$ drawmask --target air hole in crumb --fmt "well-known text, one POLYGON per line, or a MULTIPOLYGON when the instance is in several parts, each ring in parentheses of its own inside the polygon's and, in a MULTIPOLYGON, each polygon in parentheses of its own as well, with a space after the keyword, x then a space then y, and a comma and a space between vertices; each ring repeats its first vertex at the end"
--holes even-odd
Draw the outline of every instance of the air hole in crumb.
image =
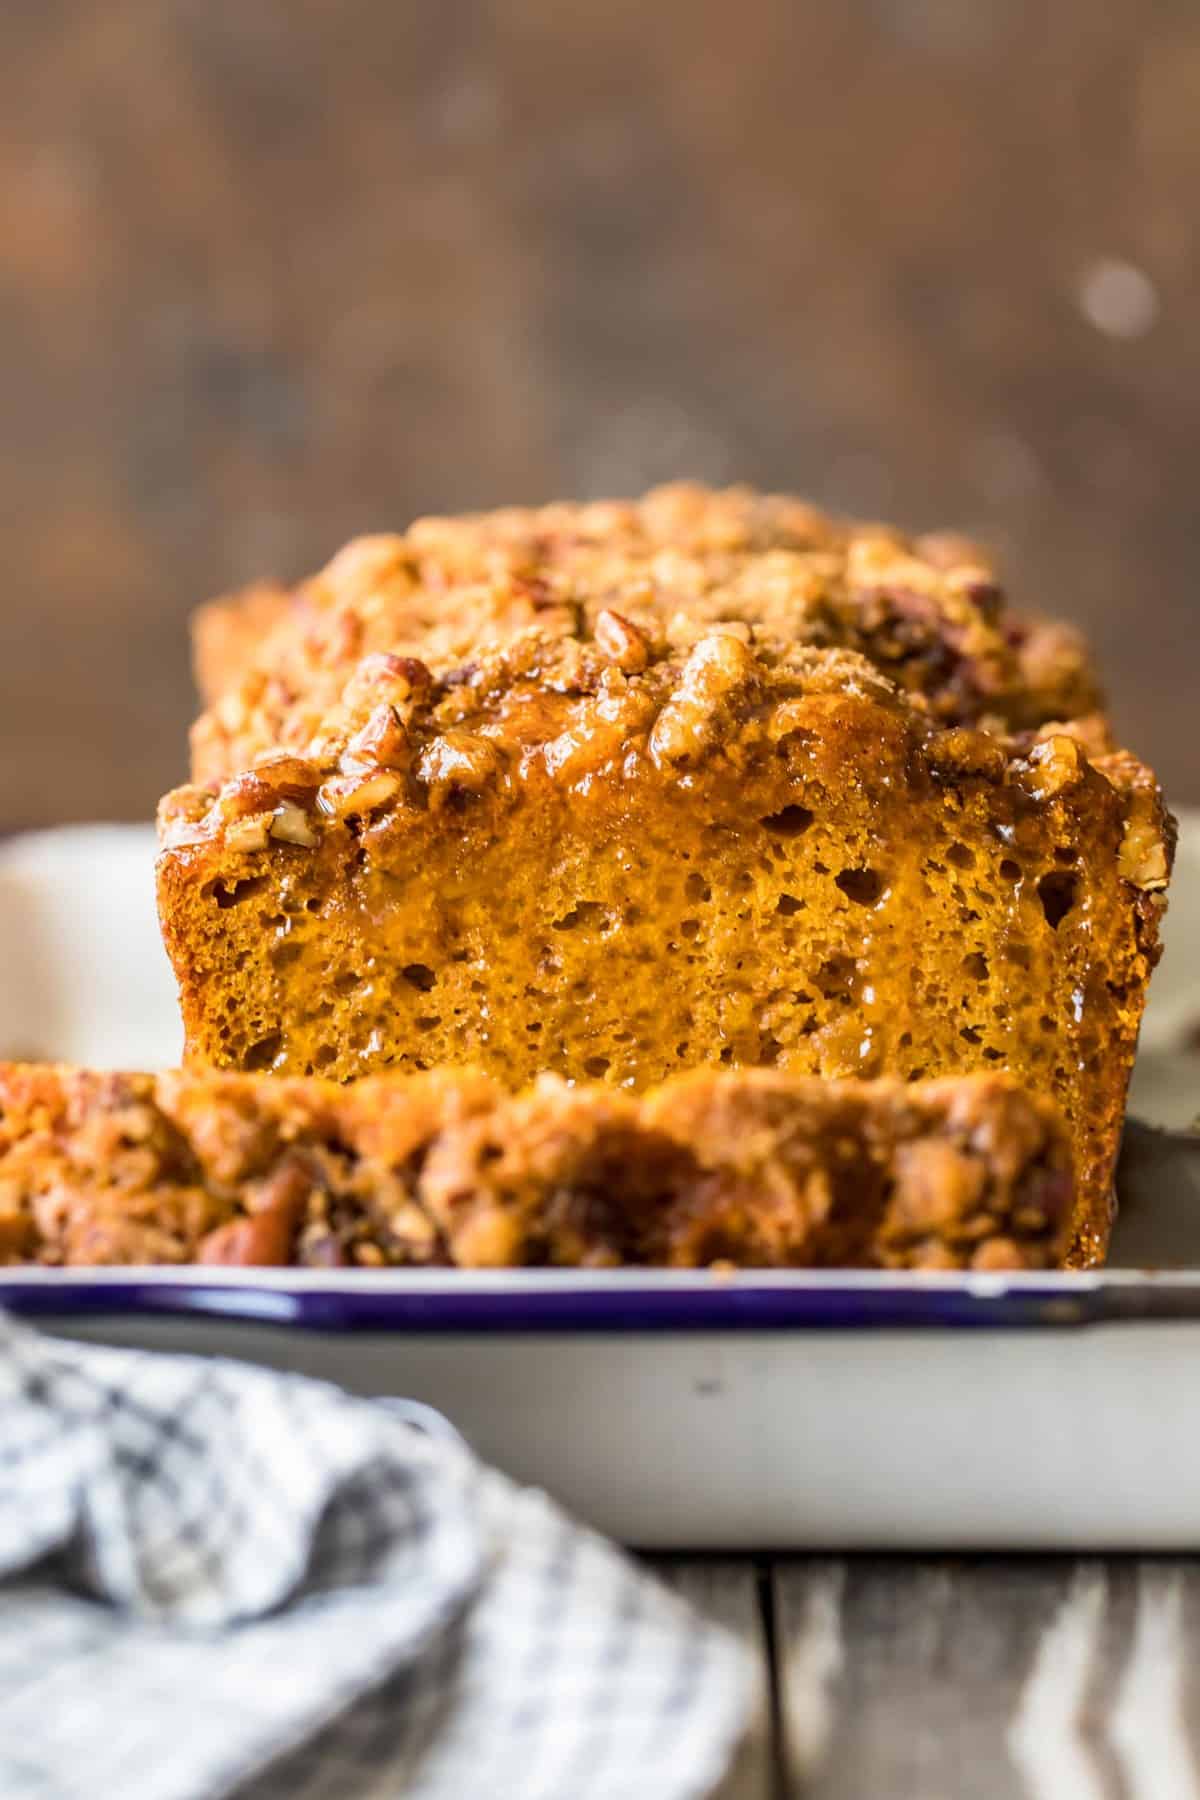
POLYGON ((677 1044, 675 1048, 675 1055, 678 1060, 682 1060, 687 1056, 689 1048, 689 1043, 685 1040, 677 1044))
POLYGON ((986 956, 981 953, 972 953, 963 959, 963 972, 976 981, 983 982, 987 980, 989 975, 989 964, 986 956))
POLYGON ((808 830, 814 821, 814 813, 804 806, 793 804, 785 807, 775 814, 763 818, 760 823, 769 831, 777 835, 790 836, 799 836, 808 830))
POLYGON ((415 1017, 414 1024, 415 1030, 426 1032, 436 1029, 441 1023, 440 1017, 435 1015, 427 1015, 415 1017))
POLYGON ((1020 865, 1014 860, 1010 858, 1003 858, 999 865, 999 873, 1003 879, 1015 884, 1023 880, 1023 871, 1020 865))
POLYGON ((851 998, 850 991, 856 969, 854 961, 847 956, 835 955, 825 961, 817 972, 817 987, 827 999, 835 998, 847 1001, 851 998))
POLYGON ((843 869, 835 878, 835 885, 854 903, 866 906, 873 906, 878 902, 883 888, 882 879, 878 872, 870 868, 843 869))
POLYGON ((782 1049, 782 1045, 776 1037, 770 1034, 760 1036, 759 1055, 760 1066, 769 1067, 778 1066, 782 1049))
POLYGON ((313 1066, 318 1071, 326 1069, 336 1060, 337 1052, 334 1046, 326 1044, 320 1047, 315 1054, 313 1060, 313 1066))
POLYGON ((699 922, 694 919, 686 919, 681 923, 680 930, 682 936, 688 940, 693 940, 699 935, 699 922))
POLYGON ((360 977, 357 971, 347 970, 338 975, 333 984, 335 992, 343 996, 353 993, 360 983, 360 977))
POLYGON ((1050 1015, 1042 1015, 1039 1021, 1040 1029, 1044 1032, 1054 1034, 1058 1028, 1056 1022, 1050 1015))
POLYGON ((1069 846, 1057 846, 1054 851, 1055 861, 1061 865, 1068 866, 1074 864, 1077 860, 1077 853, 1075 849, 1069 846))
POLYGON ((806 904, 803 900, 797 898, 787 893, 782 893, 779 897, 776 908, 777 913, 786 917, 792 916, 804 908, 806 904))
POLYGON ((411 985, 423 992, 429 992, 436 984, 436 976, 433 970, 426 965, 415 963, 403 967, 401 972, 404 979, 411 985))
POLYGON ((261 1039, 249 1047, 244 1056, 243 1063, 247 1070, 256 1072, 270 1070, 276 1062, 282 1050, 282 1035, 278 1031, 261 1039))
POLYGON ((220 909, 227 909, 243 903, 263 889, 267 879, 264 875, 228 884, 219 882, 214 885, 212 892, 217 905, 220 909))
POLYGON ((994 1063, 1003 1061, 1003 1053, 999 1050, 993 1047, 986 1047, 983 1052, 984 1059, 994 1063))
POLYGON ((946 849, 945 856, 947 861, 960 869, 966 870, 975 867, 975 855, 969 847, 959 842, 953 842, 946 849))
POLYGON ((305 910, 311 914, 315 914, 319 912, 321 904, 320 898, 314 896, 305 902, 305 910))
POLYGON ((913 1041, 912 1034, 906 1031, 901 1036, 898 1041, 899 1047, 904 1048, 911 1047, 913 1041))
POLYGON ((1075 874, 1062 871, 1042 875, 1037 884, 1038 892, 1046 919, 1051 928, 1056 930, 1075 905, 1079 881, 1075 874))
POLYGON ((689 900, 707 902, 712 898, 712 891, 710 886, 703 876, 698 872, 693 871, 688 876, 684 885, 684 889, 686 896, 689 900))
POLYGON ((981 1041, 981 1034, 976 1028, 970 1027, 963 1027, 960 1031, 959 1035, 965 1041, 973 1045, 978 1045, 981 1041))
POLYGON ((602 1056, 593 1056, 585 1060, 584 1069, 588 1076, 594 1079, 602 1079, 610 1070, 610 1060, 602 1056))
POLYGON ((727 1046, 721 1050, 719 1058, 720 1063, 725 1066, 729 1066, 733 1060, 733 1053, 731 1048, 727 1046))
POLYGON ((605 908, 598 902, 578 901, 571 910, 559 919, 552 921, 552 928, 558 931, 570 931, 581 925, 586 926, 601 924, 605 921, 605 908))

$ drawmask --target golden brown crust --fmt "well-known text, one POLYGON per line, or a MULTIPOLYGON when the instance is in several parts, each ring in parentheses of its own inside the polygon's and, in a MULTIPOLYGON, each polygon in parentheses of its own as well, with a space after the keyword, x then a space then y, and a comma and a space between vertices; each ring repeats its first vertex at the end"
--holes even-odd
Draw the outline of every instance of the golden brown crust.
MULTIPOLYGON (((984 723, 1020 731, 1100 709, 1100 697, 1084 646, 1074 633, 1012 617, 985 553, 957 538, 912 539, 888 527, 838 522, 790 498, 678 484, 635 501, 566 505, 417 522, 406 535, 357 540, 283 605, 276 590, 250 590, 244 619, 226 602, 202 619, 197 638, 204 693, 213 703, 193 734, 194 776, 199 782, 226 780, 268 750, 282 748, 322 761, 342 748, 336 722, 367 658, 382 654, 420 660, 429 671, 435 703, 456 688, 472 685, 485 658, 493 685, 505 681, 504 649, 530 634, 560 646, 555 670, 542 676, 549 688, 581 666, 615 666, 636 682, 650 664, 683 665, 697 641, 720 627, 740 632, 768 664, 804 646, 861 653, 944 723, 984 723)), ((528 656, 518 652, 512 680, 527 682, 528 656)))
POLYGON ((468 1267, 523 1265, 818 1266, 983 1270, 1054 1267, 1069 1246, 1073 1220, 1070 1146, 1057 1110, 998 1075, 943 1082, 824 1083, 763 1072, 685 1075, 638 1099, 600 1087, 573 1088, 549 1076, 515 1096, 473 1071, 378 1077, 344 1089, 324 1081, 177 1073, 156 1077, 0 1065, 0 1262, 75 1265, 171 1262, 368 1267, 451 1263, 468 1267))
POLYGON ((205 705, 213 704, 242 678, 244 671, 251 666, 268 634, 287 617, 293 598, 289 590, 273 582, 260 582, 238 593, 208 602, 195 613, 192 622, 193 661, 196 683, 205 705))

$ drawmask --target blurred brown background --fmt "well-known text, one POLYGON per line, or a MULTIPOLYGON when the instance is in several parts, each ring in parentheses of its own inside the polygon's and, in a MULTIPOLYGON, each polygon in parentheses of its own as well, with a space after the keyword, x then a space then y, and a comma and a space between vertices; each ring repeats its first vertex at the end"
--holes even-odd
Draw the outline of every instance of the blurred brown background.
POLYGON ((1193 736, 1200 518, 1194 493, 1200 425, 1200 12, 1192 0, 737 0, 107 0, 7 0, 0 12, 0 828, 98 815, 138 817, 183 770, 183 729, 191 707, 183 620, 199 599, 261 573, 302 574, 355 531, 404 523, 413 513, 570 493, 628 492, 675 473, 789 485, 844 509, 979 530, 1000 545, 1017 592, 1082 619, 1099 638, 1128 738, 1158 761, 1177 797, 1200 800, 1193 736))

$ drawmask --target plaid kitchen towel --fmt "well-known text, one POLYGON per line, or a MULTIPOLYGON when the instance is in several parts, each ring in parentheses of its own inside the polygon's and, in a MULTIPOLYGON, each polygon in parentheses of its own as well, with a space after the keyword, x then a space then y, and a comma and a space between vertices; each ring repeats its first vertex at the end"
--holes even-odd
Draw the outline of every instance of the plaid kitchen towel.
POLYGON ((727 1769, 751 1708, 750 1670, 743 1652, 602 1539, 572 1523, 547 1498, 480 1467, 450 1430, 388 1403, 357 1400, 323 1384, 230 1362, 74 1346, 0 1320, 0 1792, 6 1800, 286 1800, 408 1800, 676 1800, 709 1794, 727 1769))

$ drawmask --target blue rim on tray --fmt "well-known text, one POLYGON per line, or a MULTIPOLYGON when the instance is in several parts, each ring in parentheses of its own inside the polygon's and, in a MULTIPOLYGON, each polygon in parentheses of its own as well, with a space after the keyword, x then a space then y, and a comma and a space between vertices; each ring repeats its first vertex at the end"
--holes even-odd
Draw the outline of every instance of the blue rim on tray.
POLYGON ((537 1277, 457 1276, 444 1271, 396 1274, 364 1272, 338 1278, 252 1273, 232 1279, 194 1270, 105 1271, 102 1276, 45 1270, 0 1276, 0 1308, 19 1316, 70 1325, 89 1319, 191 1317, 328 1332, 469 1333, 759 1332, 1061 1328, 1113 1323, 1200 1320, 1200 1275, 1099 1274, 1003 1277, 812 1274, 665 1275, 635 1270, 585 1277, 573 1272, 540 1272, 537 1277))

